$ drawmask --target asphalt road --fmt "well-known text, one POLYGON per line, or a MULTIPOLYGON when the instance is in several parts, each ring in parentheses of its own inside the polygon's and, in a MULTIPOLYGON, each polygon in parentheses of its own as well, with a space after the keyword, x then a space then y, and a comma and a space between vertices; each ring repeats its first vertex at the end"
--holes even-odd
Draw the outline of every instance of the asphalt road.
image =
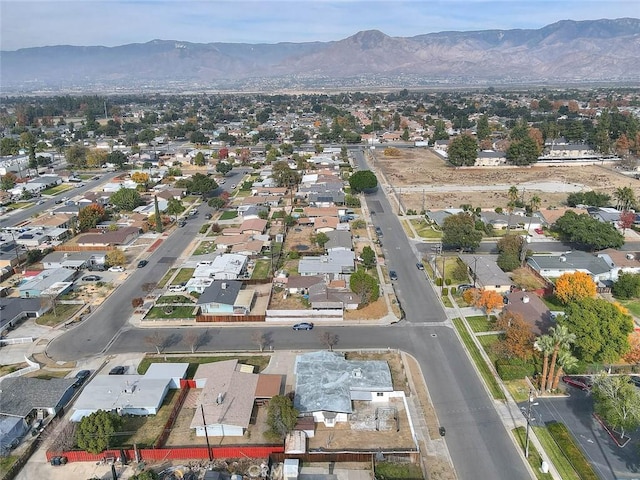
MULTIPOLYGON (((638 480, 640 476, 640 465, 638 458, 636 442, 632 441, 622 448, 618 447, 608 434, 593 417, 593 400, 591 394, 569 387, 570 396, 561 398, 539 398, 534 401, 540 405, 532 406, 532 425, 537 425, 555 420, 565 424, 570 430, 582 449, 587 459, 602 480, 638 480)), ((629 433, 636 440, 640 432, 639 428, 635 433, 629 433)), ((526 402, 521 404, 521 408, 526 408, 526 402)))
MULTIPOLYGON (((338 336, 335 349, 375 348, 401 350, 412 354, 419 363, 430 391, 431 398, 441 425, 447 428, 446 440, 459 480, 483 479, 508 480, 529 478, 529 473, 501 421, 489 396, 451 326, 447 323, 443 308, 426 276, 414 266, 418 258, 382 191, 367 197, 367 207, 376 211, 374 223, 383 229, 383 242, 387 263, 398 272, 399 278, 395 285, 406 314, 406 320, 392 326, 366 327, 351 326, 331 327, 318 327, 312 331, 294 331, 287 327, 189 327, 188 332, 199 333, 198 351, 245 351, 259 349, 250 338, 257 328, 264 333, 271 348, 309 350, 327 348, 320 339, 323 332, 330 331, 338 336)), ((142 284, 152 280, 158 281, 197 233, 207 210, 200 206, 200 214, 183 228, 177 229, 149 258, 147 267, 131 272, 125 283, 115 290, 109 299, 80 325, 52 342, 46 350, 53 359, 79 359, 104 354, 155 351, 154 346, 144 342, 151 332, 147 329, 138 329, 126 324, 132 312, 131 299, 141 295, 142 284)), ((185 328, 161 329, 165 339, 163 347, 165 352, 190 350, 185 328)), ((363 161, 361 154, 355 155, 359 162, 363 161)))

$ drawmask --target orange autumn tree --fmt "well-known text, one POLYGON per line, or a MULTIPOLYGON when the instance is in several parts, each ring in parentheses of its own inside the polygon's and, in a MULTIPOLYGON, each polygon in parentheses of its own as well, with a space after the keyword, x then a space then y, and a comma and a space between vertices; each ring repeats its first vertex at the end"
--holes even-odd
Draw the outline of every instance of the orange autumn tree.
POLYGON ((498 352, 508 358, 515 357, 528 362, 533 356, 534 352, 534 341, 535 337, 532 331, 531 325, 524 320, 521 314, 504 310, 498 317, 496 323, 496 329, 504 331, 504 336, 498 345, 498 352))
POLYGON ((464 292, 463 297, 467 302, 477 308, 480 308, 484 310, 487 317, 490 317, 491 313, 503 305, 503 297, 497 292, 492 290, 476 289, 470 289, 464 292))
POLYGON ((566 273, 560 276, 556 282, 555 287, 555 295, 560 302, 567 304, 587 298, 594 298, 596 295, 596 285, 589 275, 580 271, 573 273, 566 273))
POLYGON ((623 359, 627 362, 631 364, 635 364, 640 363, 640 331, 634 331, 629 335, 629 339, 630 351, 624 355, 623 359))

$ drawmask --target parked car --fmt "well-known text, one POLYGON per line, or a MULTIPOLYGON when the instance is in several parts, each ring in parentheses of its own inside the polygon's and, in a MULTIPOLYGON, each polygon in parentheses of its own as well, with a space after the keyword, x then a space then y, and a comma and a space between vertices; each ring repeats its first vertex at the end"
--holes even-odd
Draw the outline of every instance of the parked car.
POLYGON ((474 287, 474 286, 470 284, 462 284, 457 286, 457 290, 459 293, 463 293, 467 290, 475 288, 474 287))
POLYGON ((109 371, 109 375, 121 375, 125 374, 126 370, 126 367, 122 366, 115 366, 109 371))
POLYGON ((592 386, 591 380, 586 377, 574 376, 570 376, 566 375, 562 377, 562 381, 566 384, 576 388, 578 388, 584 391, 589 391, 592 386))
POLYGON ((544 233, 544 232, 541 228, 537 228, 533 230, 536 231, 534 232, 540 235, 543 235, 544 233))
POLYGON ((89 275, 82 277, 82 280, 88 282, 97 281, 95 282, 100 281, 101 277, 97 275, 89 275))
POLYGON ((375 231, 378 236, 383 236, 383 233, 380 227, 375 227, 375 231))
POLYGON ((74 388, 82 385, 87 379, 91 374, 91 370, 81 370, 75 375, 76 381, 74 384, 74 388))
POLYGON ((181 220, 178 224, 179 227, 181 228, 185 226, 187 222, 185 220, 181 220))
POLYGON ((297 331, 300 330, 311 330, 314 328, 314 324, 311 322, 301 322, 303 323, 298 323, 292 326, 293 330, 297 331))
POLYGON ((186 290, 186 286, 182 285, 173 285, 168 288, 169 293, 170 292, 182 292, 186 290))
POLYGON ((439 426, 439 433, 441 436, 445 436, 446 435, 446 431, 445 427, 441 426, 440 428, 439 426))
POLYGON ((93 264, 88 267, 89 272, 90 271, 105 271, 106 269, 107 268, 103 265, 97 264, 93 264))
POLYGON ((206 215, 205 213, 205 219, 209 220, 212 219, 212 215, 211 213, 207 213, 206 215))
POLYGON ((121 266, 113 266, 108 269, 111 272, 124 272, 125 270, 125 268, 121 266))
POLYGON ((398 278, 396 271, 392 270, 390 270, 389 273, 390 279, 393 281, 397 280, 398 278))
POLYGON ((630 381, 630 383, 634 384, 635 386, 640 388, 640 376, 633 376, 633 375, 629 377, 630 381))
POLYGON ((421 262, 417 262, 419 263, 416 263, 416 268, 417 266, 418 270, 424 270, 424 266, 421 262))
POLYGON ((148 261, 146 260, 140 260, 137 265, 137 268, 141 268, 145 267, 148 263, 148 261))

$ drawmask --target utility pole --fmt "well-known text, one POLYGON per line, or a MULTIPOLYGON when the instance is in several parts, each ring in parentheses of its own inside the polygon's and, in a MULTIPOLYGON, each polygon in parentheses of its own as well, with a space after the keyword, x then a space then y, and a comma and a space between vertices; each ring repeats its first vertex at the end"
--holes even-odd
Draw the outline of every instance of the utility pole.
POLYGON ((529 391, 528 404, 526 414, 526 420, 527 424, 526 428, 525 447, 525 457, 528 458, 529 454, 529 444, 530 426, 532 418, 531 417, 531 410, 533 405, 538 405, 538 403, 533 403, 533 391, 531 390, 529 391))

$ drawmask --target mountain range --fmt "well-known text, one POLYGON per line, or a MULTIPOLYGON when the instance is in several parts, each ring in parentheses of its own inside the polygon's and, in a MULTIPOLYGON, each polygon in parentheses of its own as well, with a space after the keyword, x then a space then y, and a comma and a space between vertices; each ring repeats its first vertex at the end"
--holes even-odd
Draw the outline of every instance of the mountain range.
POLYGON ((50 46, 0 52, 0 82, 5 93, 49 89, 86 89, 107 88, 136 90, 195 89, 273 90, 287 88, 349 87, 363 89, 367 87, 464 86, 606 83, 637 83, 640 77, 640 18, 623 18, 582 21, 563 20, 539 29, 522 29, 432 33, 410 37, 391 37, 377 30, 362 31, 342 40, 326 42, 260 44, 220 43, 193 43, 171 40, 155 40, 140 44, 130 44, 114 47, 90 46, 50 46))

